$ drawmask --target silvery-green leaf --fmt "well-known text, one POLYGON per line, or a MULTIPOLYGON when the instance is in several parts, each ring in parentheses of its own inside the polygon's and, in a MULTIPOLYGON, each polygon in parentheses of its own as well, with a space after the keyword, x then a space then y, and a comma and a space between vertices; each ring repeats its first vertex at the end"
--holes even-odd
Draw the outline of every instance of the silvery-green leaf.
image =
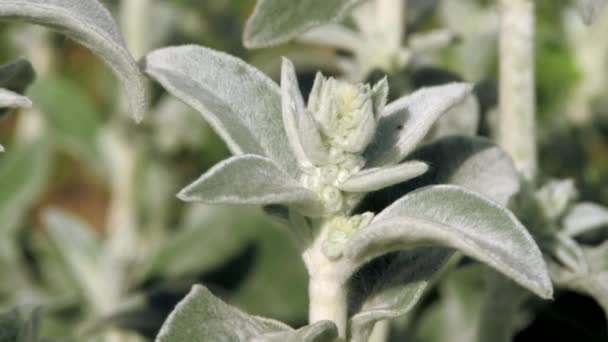
POLYGON ((480 117, 480 108, 478 100, 474 95, 470 94, 459 104, 455 106, 441 117, 437 121, 427 137, 428 141, 432 141, 444 137, 454 135, 458 135, 475 136, 479 127, 480 117))
POLYGON ((470 84, 458 83, 454 83, 446 85, 424 88, 387 105, 379 119, 378 128, 374 140, 365 153, 369 166, 378 166, 397 163, 414 150, 418 144, 425 136, 439 117, 459 103, 469 94, 472 88, 470 84))
POLYGON ((394 318, 407 313, 414 307, 433 278, 446 262, 452 254, 450 250, 442 248, 430 248, 424 247, 401 252, 387 258, 373 261, 368 265, 364 266, 359 275, 353 278, 350 291, 355 313, 351 319, 351 331, 352 341, 366 342, 376 322, 382 320, 394 318))
POLYGON ((372 96, 374 114, 375 112, 379 115, 383 112, 388 98, 389 90, 389 86, 388 81, 386 76, 383 78, 374 85, 371 92, 372 96))
POLYGON ((324 164, 328 160, 329 154, 325 145, 317 124, 311 112, 306 109, 299 117, 298 132, 300 141, 303 142, 302 145, 306 157, 316 165, 324 164))
POLYGON ((457 186, 442 185, 428 187, 409 193, 377 215, 370 225, 356 232, 345 247, 345 255, 355 262, 363 263, 376 257, 391 252, 421 246, 437 245, 456 249, 469 256, 489 265, 531 291, 543 298, 550 298, 553 290, 542 255, 533 239, 512 213, 475 193, 457 186))
POLYGON ((566 288, 586 294, 594 298, 602 308, 608 319, 608 242, 596 247, 588 247, 583 249, 589 269, 587 272, 576 272, 555 264, 549 264, 552 278, 556 286, 566 288))
POLYGON ((563 232, 571 236, 575 236, 581 234, 603 227, 608 226, 608 209, 600 205, 593 203, 579 203, 572 208, 566 215, 563 220, 563 232))
POLYGON ((144 69, 146 73, 159 82, 172 94, 199 111, 223 139, 234 154, 255 154, 271 158, 291 175, 297 176, 300 172, 286 135, 281 114, 281 90, 273 81, 256 69, 239 59, 224 53, 197 46, 182 46, 161 49, 148 54, 144 61, 144 69))
POLYGON ((35 78, 35 72, 30 62, 23 58, 19 58, 0 66, 0 88, 6 88, 15 92, 22 93, 35 78))
POLYGON ((417 150, 412 154, 411 158, 425 161, 434 167, 419 179, 413 180, 421 182, 416 184, 417 187, 434 184, 451 184, 460 186, 483 195, 501 205, 506 206, 510 198, 519 191, 520 186, 517 172, 509 155, 490 140, 479 137, 473 137, 451 136, 440 139, 417 150))
POLYGON ((200 285, 194 285, 189 293, 176 307, 164 323, 155 341, 160 342, 205 342, 213 340, 218 341, 231 341, 240 342, 251 341, 255 338, 266 334, 292 330, 290 327, 280 322, 260 317, 249 315, 235 308, 228 305, 216 297, 206 288, 200 285))
POLYGON ((0 157, 0 202, 0 235, 2 239, 9 239, 14 237, 17 229, 38 198, 46 183, 50 164, 49 150, 47 141, 41 139, 30 143, 16 144, 6 153, 0 157))
POLYGON ((303 115, 306 108, 299 86, 295 69, 293 63, 288 59, 283 57, 282 61, 281 76, 282 117, 285 130, 288 140, 296 158, 301 166, 312 166, 304 151, 304 145, 308 142, 305 140, 301 140, 299 126, 300 116, 303 115))
POLYGON ((269 333, 253 339, 252 342, 283 342, 287 341, 292 342, 334 342, 338 336, 337 328, 334 322, 328 321, 319 321, 296 330, 281 332, 269 333))
POLYGON ((68 36, 89 48, 102 58, 122 82, 136 120, 142 120, 146 107, 146 101, 145 79, 124 44, 123 40, 109 11, 98 0, 3 0, 0 4, 0 18, 21 20, 32 23, 46 26, 68 36))
POLYGON ((346 50, 347 51, 354 52, 365 47, 365 41, 360 34, 344 26, 336 24, 329 24, 322 26, 313 28, 307 31, 298 37, 297 40, 306 43, 325 45, 346 50))
POLYGON ((606 0, 577 0, 578 9, 582 17, 585 24, 590 25, 594 21, 597 16, 603 9, 606 3, 606 0))
POLYGON ((27 107, 31 107, 32 104, 30 100, 26 97, 9 90, 0 88, 0 108, 10 108, 27 107))
POLYGON ((577 191, 573 179, 566 179, 564 180, 551 180, 542 186, 535 194, 535 196, 538 200, 538 202, 541 206, 545 215, 550 221, 554 221, 563 215, 565 211, 570 204, 577 196, 577 191))
POLYGON ((312 214, 320 210, 321 206, 319 198, 316 194, 300 185, 300 183, 286 173, 270 159, 255 155, 244 155, 232 157, 216 165, 197 180, 180 192, 179 198, 185 201, 212 204, 255 204, 259 205, 278 204, 285 204, 293 206, 312 214))
MULTIPOLYGON (((587 272, 589 267, 585 259, 584 253, 580 245, 572 238, 560 232, 555 237, 555 241, 551 247, 550 253, 562 266, 576 272, 587 272)), ((543 249, 542 242, 539 242, 539 243, 543 249)))
POLYGON ((405 183, 370 194, 364 200, 362 206, 364 211, 378 212, 394 202, 406 193, 428 185, 441 184, 451 184, 461 186, 484 196, 505 207, 512 196, 520 190, 519 177, 511 159, 502 149, 487 139, 476 137, 450 136, 425 145, 417 150, 409 157, 413 160, 421 160, 427 162, 431 167, 425 174, 405 183))
POLYGON ((78 219, 62 211, 51 209, 44 212, 43 219, 50 237, 74 277, 77 281, 89 301, 96 307, 104 307, 103 302, 104 302, 103 293, 99 293, 101 281, 98 277, 98 264, 101 252, 102 252, 100 240, 94 235, 93 229, 78 219))
POLYGON ((255 9, 246 24, 243 39, 245 47, 252 48, 266 47, 283 43, 312 28, 337 21, 363 0, 334 0, 330 1, 322 0, 294 1, 274 0, 258 0, 255 9))
POLYGON ((370 192, 379 190, 411 179, 419 176, 425 173, 429 169, 429 165, 423 162, 417 161, 409 161, 397 165, 366 169, 352 176, 337 187, 345 192, 370 192))

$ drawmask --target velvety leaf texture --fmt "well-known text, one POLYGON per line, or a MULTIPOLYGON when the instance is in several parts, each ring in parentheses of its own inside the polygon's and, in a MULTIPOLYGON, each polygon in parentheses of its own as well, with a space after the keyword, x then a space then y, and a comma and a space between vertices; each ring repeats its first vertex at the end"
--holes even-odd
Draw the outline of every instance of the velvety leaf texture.
POLYGON ((430 165, 430 169, 423 175, 412 180, 368 195, 364 200, 360 210, 378 212, 385 208, 407 193, 428 185, 445 184, 458 185, 477 193, 503 206, 507 205, 511 196, 518 192, 520 187, 518 174, 511 159, 503 150, 488 139, 476 137, 452 136, 443 138, 423 146, 410 155, 408 159, 424 161, 430 165))
POLYGON ((30 107, 32 104, 30 100, 26 97, 6 89, 0 89, 0 108, 9 108, 26 107, 30 107))
POLYGON ((376 216, 370 225, 355 233, 345 248, 345 254, 354 261, 362 262, 387 253, 419 246, 435 245, 454 248, 469 256, 489 265, 543 298, 550 298, 553 290, 545 263, 539 249, 533 239, 512 213, 474 193, 457 186, 444 185, 426 187, 405 196, 376 216))
POLYGON ((138 66, 129 53, 109 11, 98 0, 3 0, 0 4, 0 19, 16 19, 49 27, 72 38, 90 49, 100 56, 122 82, 133 111, 136 120, 141 120, 145 112, 146 102, 145 78, 141 73, 138 66))
POLYGON ((360 277, 360 283, 355 285, 351 290, 355 295, 351 302, 358 302, 356 312, 351 319, 351 331, 352 341, 367 342, 376 322, 397 317, 405 314, 410 311, 419 300, 433 278, 453 253, 450 249, 423 247, 397 253, 375 261, 364 267, 361 274, 353 279, 356 283, 360 277))
POLYGON ((412 161, 397 165, 386 167, 367 169, 353 176, 339 186, 340 190, 351 192, 372 192, 419 176, 425 173, 429 167, 426 163, 417 161, 412 161))
POLYGON ((211 204, 257 204, 261 205, 274 204, 286 204, 294 206, 308 212, 314 212, 321 209, 321 205, 317 195, 301 186, 298 182, 283 171, 270 159, 254 155, 244 155, 232 157, 216 165, 195 182, 180 192, 179 197, 185 201, 193 201, 211 204))
POLYGON ((608 208, 592 203, 579 203, 572 208, 565 216, 563 220, 563 224, 564 232, 569 235, 574 236, 591 231, 598 228, 608 227, 608 208))
POLYGON ((266 334, 258 338, 253 339, 252 342, 283 342, 287 341, 292 342, 334 342, 338 336, 337 327, 332 321, 320 321, 294 331, 290 331, 266 334))
POLYGON ((424 175, 417 186, 443 183, 457 185, 478 193, 504 206, 508 204, 509 200, 519 189, 519 178, 512 160, 503 150, 488 139, 477 137, 452 136, 440 139, 433 143, 424 146, 412 154, 411 158, 423 160, 434 166, 428 176, 424 175))
POLYGON ((367 149, 365 153, 369 166, 378 166, 397 163, 414 150, 418 144, 425 136, 439 117, 461 102, 471 91, 471 85, 462 83, 453 83, 447 85, 423 88, 387 105, 383 112, 378 124, 378 128, 373 142, 367 149))
POLYGON ((163 325, 159 334, 156 339, 157 342, 186 342, 229 341, 240 342, 251 341, 260 335, 292 330, 289 326, 277 321, 249 315, 235 308, 228 305, 216 297, 205 287, 196 284, 187 296, 179 303, 163 325))
POLYGON ((246 23, 243 40, 246 47, 251 48, 257 48, 266 47, 283 43, 312 28, 337 21, 350 11, 353 7, 362 2, 362 0, 313 0, 301 1, 279 0, 258 0, 253 13, 246 23))
POLYGON ((172 94, 199 111, 224 140, 233 154, 255 154, 271 158, 291 175, 297 176, 300 172, 286 135, 281 114, 281 90, 273 81, 256 69, 239 59, 224 53, 197 46, 182 46, 156 50, 145 57, 144 69, 146 73, 163 85, 172 94))

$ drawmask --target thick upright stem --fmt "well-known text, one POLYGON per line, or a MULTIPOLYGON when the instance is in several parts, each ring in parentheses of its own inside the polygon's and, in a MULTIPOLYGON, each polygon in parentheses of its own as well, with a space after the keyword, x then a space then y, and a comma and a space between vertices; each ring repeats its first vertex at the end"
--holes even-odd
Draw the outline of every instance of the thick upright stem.
POLYGON ((345 339, 347 335, 348 315, 348 294, 346 285, 349 273, 352 267, 348 263, 339 260, 337 261, 330 260, 322 251, 321 246, 327 235, 328 229, 326 222, 321 222, 319 231, 313 243, 304 252, 302 256, 310 277, 309 284, 309 323, 313 323, 324 320, 329 320, 334 322, 338 329, 339 337, 345 339))
POLYGON ((347 292, 344 284, 331 277, 325 277, 319 276, 310 279, 309 288, 309 295, 310 299, 309 310, 309 319, 310 323, 326 320, 332 321, 337 325, 340 338, 345 338, 347 329, 347 292))
POLYGON ((530 181, 534 180, 537 170, 537 159, 535 125, 534 43, 535 21, 533 0, 500 0, 500 70, 499 99, 500 113, 498 131, 498 142, 512 157, 517 168, 524 178, 530 181))

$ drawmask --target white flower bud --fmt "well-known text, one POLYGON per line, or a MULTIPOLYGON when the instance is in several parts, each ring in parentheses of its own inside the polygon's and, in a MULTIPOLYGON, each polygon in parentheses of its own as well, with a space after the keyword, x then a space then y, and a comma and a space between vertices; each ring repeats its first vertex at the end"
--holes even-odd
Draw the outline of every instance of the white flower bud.
POLYGON ((319 124, 322 132, 332 146, 338 147, 340 150, 351 153, 361 153, 373 139, 376 130, 378 113, 373 110, 380 108, 374 105, 373 90, 367 85, 356 85, 330 78, 325 80, 322 76, 317 76, 309 102, 308 107, 319 124))
POLYGON ((327 230, 328 229, 327 237, 322 245, 322 251, 329 259, 336 260, 342 256, 343 248, 344 246, 356 231, 366 226, 370 223, 374 216, 372 212, 366 212, 366 213, 349 217, 337 217, 328 222, 327 230))

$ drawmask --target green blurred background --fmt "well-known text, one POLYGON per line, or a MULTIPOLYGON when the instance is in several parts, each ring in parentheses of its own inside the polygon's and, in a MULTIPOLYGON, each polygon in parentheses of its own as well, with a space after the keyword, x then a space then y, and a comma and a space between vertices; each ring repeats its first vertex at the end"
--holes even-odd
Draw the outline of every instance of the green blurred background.
MULTIPOLYGON (((149 83, 154 95, 149 113, 140 126, 129 121, 118 85, 105 65, 88 50, 61 35, 39 27, 18 23, 0 23, 0 63, 23 55, 33 62, 38 77, 26 93, 34 103, 33 109, 16 111, 0 118, 0 141, 7 150, 0 158, 0 313, 16 307, 26 313, 37 307, 43 307, 42 336, 72 341, 144 341, 152 338, 176 302, 185 295, 193 283, 202 282, 223 299, 251 313, 282 320, 296 327, 307 321, 307 275, 286 227, 253 208, 211 207, 183 204, 174 194, 214 164, 230 155, 225 145, 198 114, 165 93, 159 86, 149 83)), ((573 178, 579 187, 580 199, 608 206, 608 16, 604 15, 591 27, 583 26, 569 1, 537 0, 536 64, 539 144, 542 178, 573 178)), ((276 79, 283 54, 295 61, 303 91, 309 90, 316 70, 337 76, 336 53, 331 48, 294 42, 270 49, 246 50, 242 44, 243 26, 256 1, 250 0, 150 0, 146 13, 130 13, 128 0, 102 1, 112 10, 127 38, 127 43, 137 58, 157 47, 197 43, 241 57, 276 79), (135 42, 129 42, 129 26, 136 22, 143 14, 145 33, 135 42)), ((477 133, 489 135, 496 98, 496 11, 492 1, 455 0, 411 1, 407 25, 408 33, 448 27, 459 36, 453 44, 422 56, 416 64, 388 75, 394 98, 421 86, 459 79, 477 83, 477 93, 483 113, 477 133), (445 2, 458 7, 474 4, 479 13, 477 21, 455 13, 448 18, 445 2)), ((554 302, 534 301, 528 304, 532 313, 516 341, 525 341, 556 336, 557 340, 608 341, 606 320, 599 306, 585 296, 559 291, 554 302)), ((427 296, 407 326, 415 326, 443 295, 441 285, 427 296)), ((427 341, 424 331, 434 326, 423 322, 398 340, 427 341)), ((470 292, 484 290, 476 282, 465 289, 470 292)), ((370 74, 370 81, 384 75, 379 70, 370 74)))

